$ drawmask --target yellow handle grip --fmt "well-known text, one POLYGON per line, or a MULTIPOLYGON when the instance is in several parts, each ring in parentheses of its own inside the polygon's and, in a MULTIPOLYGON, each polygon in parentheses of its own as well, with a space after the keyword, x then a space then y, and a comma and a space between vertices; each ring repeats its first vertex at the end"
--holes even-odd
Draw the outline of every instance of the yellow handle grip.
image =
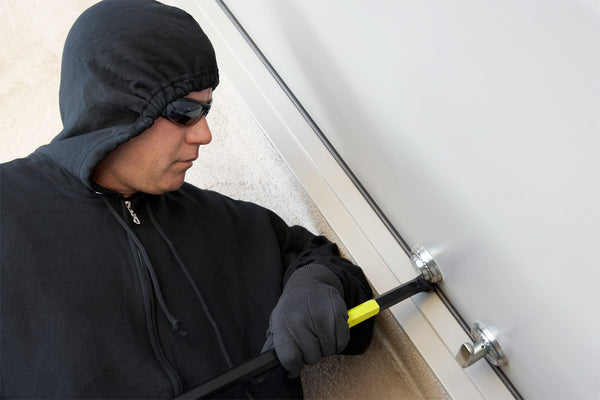
POLYGON ((373 299, 360 304, 360 305, 348 310, 348 322, 350 328, 378 314, 380 310, 379 304, 373 299))

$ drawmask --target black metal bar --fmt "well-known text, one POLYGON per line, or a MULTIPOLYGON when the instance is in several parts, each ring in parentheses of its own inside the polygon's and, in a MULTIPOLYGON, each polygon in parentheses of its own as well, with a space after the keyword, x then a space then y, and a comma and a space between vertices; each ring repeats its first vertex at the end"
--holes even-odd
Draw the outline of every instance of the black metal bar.
MULTIPOLYGON (((270 349, 256 357, 238 366, 210 381, 177 397, 176 400, 181 399, 199 399, 213 396, 243 382, 261 375, 279 365, 279 361, 274 350, 270 349)), ((380 311, 388 308, 418 293, 430 291, 436 286, 420 276, 377 297, 375 299, 379 306, 380 311)))
POLYGON ((273 348, 262 353, 257 357, 246 362, 234 368, 212 380, 175 398, 176 400, 181 399, 199 399, 211 397, 230 388, 262 374, 278 366, 279 361, 273 348))
POLYGON ((421 276, 420 276, 412 280, 385 293, 375 298, 375 300, 378 304, 381 310, 386 309, 418 293, 432 291, 436 286, 421 276))

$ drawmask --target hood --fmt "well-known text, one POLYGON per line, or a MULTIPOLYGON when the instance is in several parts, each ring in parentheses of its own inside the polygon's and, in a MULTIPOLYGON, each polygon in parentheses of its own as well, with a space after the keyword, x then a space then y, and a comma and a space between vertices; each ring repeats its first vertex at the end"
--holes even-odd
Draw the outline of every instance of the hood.
POLYGON ((149 0, 105 0, 86 10, 76 21, 68 34, 63 51, 59 99, 63 130, 48 144, 35 152, 52 160, 64 170, 76 176, 89 188, 93 187, 90 177, 97 163, 118 146, 150 127, 168 103, 191 92, 216 87, 219 79, 214 49, 201 28, 191 16, 182 10, 149 0))

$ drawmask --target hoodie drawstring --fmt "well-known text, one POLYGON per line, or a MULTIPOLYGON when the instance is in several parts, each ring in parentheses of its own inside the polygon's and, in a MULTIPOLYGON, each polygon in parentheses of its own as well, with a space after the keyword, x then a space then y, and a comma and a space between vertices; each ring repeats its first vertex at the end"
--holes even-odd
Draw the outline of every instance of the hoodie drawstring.
MULTIPOLYGON (((177 250, 160 225, 153 213, 149 202, 146 202, 146 210, 151 222, 170 249, 186 278, 200 302, 217 338, 221 352, 229 368, 233 368, 233 364, 225 345, 223 337, 202 293, 182 259, 177 250)), ((143 245, 137 236, 125 221, 112 206, 106 196, 100 196, 111 213, 117 221, 123 228, 134 243, 150 275, 154 292, 163 313, 171 325, 173 330, 183 336, 188 333, 181 328, 181 322, 174 317, 168 308, 163 297, 156 274, 149 257, 143 245)), ((245 385, 243 385, 243 391, 247 398, 251 400, 254 398, 245 385)), ((131 208, 127 206, 127 211, 132 212, 131 208)))
POLYGON ((181 322, 171 313, 166 304, 160 288, 158 280, 154 268, 146 251, 143 245, 137 236, 123 219, 112 206, 106 196, 100 196, 109 210, 114 217, 127 233, 136 246, 143 261, 149 273, 151 279, 154 292, 163 313, 171 325, 172 330, 183 336, 184 336, 188 333, 181 328, 181 322))
POLYGON ((206 315, 213 329, 218 340, 221 351, 230 369, 233 368, 233 364, 227 350, 219 328, 211 312, 203 295, 188 269, 173 244, 159 224, 150 206, 149 202, 146 202, 146 211, 153 225, 170 249, 180 267, 194 291, 201 304, 206 315))

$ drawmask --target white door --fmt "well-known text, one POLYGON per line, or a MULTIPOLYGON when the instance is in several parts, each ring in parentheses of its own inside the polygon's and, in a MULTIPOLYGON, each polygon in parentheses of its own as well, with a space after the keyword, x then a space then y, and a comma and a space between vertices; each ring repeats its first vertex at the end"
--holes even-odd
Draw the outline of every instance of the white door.
POLYGON ((510 361, 502 370, 525 398, 596 398, 600 390, 596 361, 600 356, 600 322, 597 316, 600 249, 600 184, 600 4, 593 1, 419 1, 225 0, 231 11, 409 245, 427 244, 445 274, 442 289, 467 323, 482 321, 495 332, 510 361))

